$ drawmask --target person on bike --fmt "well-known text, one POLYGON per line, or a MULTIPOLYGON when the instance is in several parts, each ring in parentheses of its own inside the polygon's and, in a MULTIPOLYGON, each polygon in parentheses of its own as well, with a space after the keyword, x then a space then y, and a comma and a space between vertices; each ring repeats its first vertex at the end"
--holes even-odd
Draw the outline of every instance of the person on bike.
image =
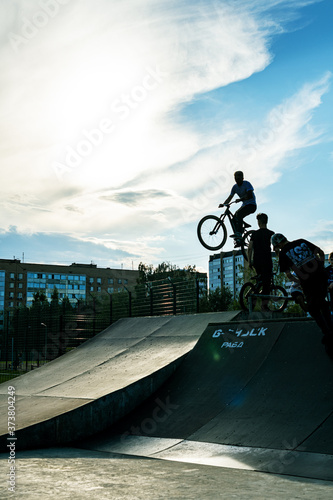
POLYGON ((254 193, 254 189, 250 182, 244 180, 244 175, 242 171, 237 171, 233 174, 236 182, 233 186, 230 194, 227 199, 223 203, 219 205, 219 208, 229 204, 236 193, 240 197, 235 202, 242 202, 242 206, 235 212, 234 217, 234 234, 230 236, 235 237, 235 247, 240 245, 240 239, 242 235, 243 223, 243 218, 255 212, 257 208, 256 202, 256 198, 254 193))
POLYGON ((322 341, 329 356, 333 359, 333 329, 328 302, 326 301, 327 291, 327 275, 325 271, 324 263, 325 255, 322 249, 310 242, 304 239, 298 239, 290 242, 283 234, 277 233, 272 236, 271 242, 274 249, 278 252, 280 271, 285 273, 290 280, 294 282, 291 272, 294 271, 301 285, 306 300, 308 311, 314 319, 322 331, 324 336, 322 341))
MULTIPOLYGON (((263 213, 260 213, 256 216, 259 229, 252 232, 251 239, 248 248, 248 260, 250 268, 255 270, 257 274, 261 276, 262 286, 262 294, 266 296, 270 294, 273 267, 271 247, 271 238, 275 233, 267 228, 268 218, 267 214, 263 213)), ((267 305, 268 299, 262 299, 262 310, 267 310, 267 305)))

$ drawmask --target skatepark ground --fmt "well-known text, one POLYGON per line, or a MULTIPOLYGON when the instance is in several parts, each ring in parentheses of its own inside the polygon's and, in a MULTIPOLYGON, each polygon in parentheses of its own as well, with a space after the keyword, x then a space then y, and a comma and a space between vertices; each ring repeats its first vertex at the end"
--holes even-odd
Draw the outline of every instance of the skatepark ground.
POLYGON ((0 431, 0 498, 90 498, 135 499, 278 498, 331 499, 333 492, 333 363, 322 348, 320 331, 312 320, 275 318, 259 314, 246 319, 233 312, 147 318, 130 318, 121 320, 78 348, 43 367, 13 380, 16 398, 15 442, 8 432, 7 415, 8 383, 0 385, 1 414, 0 431), (8 489, 10 451, 14 448, 15 466, 11 476, 15 486, 15 492, 8 489))

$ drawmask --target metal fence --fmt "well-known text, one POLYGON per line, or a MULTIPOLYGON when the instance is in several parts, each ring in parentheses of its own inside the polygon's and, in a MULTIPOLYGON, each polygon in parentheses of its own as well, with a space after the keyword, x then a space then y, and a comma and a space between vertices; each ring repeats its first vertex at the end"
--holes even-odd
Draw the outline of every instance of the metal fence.
POLYGON ((135 290, 95 297, 91 296, 89 303, 82 303, 78 302, 75 308, 71 307, 66 309, 60 304, 52 307, 49 303, 31 308, 22 307, 15 310, 5 311, 3 321, 3 327, 0 333, 0 382, 26 371, 32 370, 61 355, 91 338, 117 320, 125 317, 188 314, 199 312, 200 306, 200 295, 207 288, 197 279, 186 280, 175 282, 169 279, 137 286, 135 290))

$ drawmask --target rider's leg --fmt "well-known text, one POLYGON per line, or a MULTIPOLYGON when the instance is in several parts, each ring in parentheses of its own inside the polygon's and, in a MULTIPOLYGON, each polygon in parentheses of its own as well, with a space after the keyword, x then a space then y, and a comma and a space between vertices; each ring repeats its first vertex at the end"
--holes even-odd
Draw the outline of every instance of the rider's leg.
POLYGON ((313 296, 306 295, 308 305, 308 309, 310 314, 316 322, 323 334, 322 342, 325 346, 327 352, 331 357, 333 354, 333 327, 330 315, 328 303, 325 299, 325 297, 320 294, 313 296))
POLYGON ((253 204, 249 204, 241 207, 235 212, 233 222, 234 220, 234 229, 235 233, 239 233, 241 237, 243 226, 243 221, 244 217, 245 217, 256 211, 257 206, 253 204))
MULTIPOLYGON (((271 267, 267 266, 260 266, 256 265, 255 268, 257 274, 260 275, 262 284, 262 295, 270 295, 272 279, 272 271, 271 267)), ((262 299, 262 309, 267 311, 269 299, 262 299)))

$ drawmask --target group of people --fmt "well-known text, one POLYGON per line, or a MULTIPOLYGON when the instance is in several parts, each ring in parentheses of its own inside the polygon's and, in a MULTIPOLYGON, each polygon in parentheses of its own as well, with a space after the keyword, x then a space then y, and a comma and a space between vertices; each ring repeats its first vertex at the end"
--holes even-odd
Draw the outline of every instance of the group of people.
MULTIPOLYGON (((273 268, 271 249, 271 245, 278 256, 280 271, 285 273, 288 278, 292 283, 291 295, 300 306, 313 317, 323 333, 323 343, 329 356, 333 358, 333 324, 331 314, 333 310, 333 251, 329 256, 329 266, 325 268, 324 263, 325 255, 322 249, 305 239, 290 241, 281 233, 275 233, 267 228, 268 216, 263 213, 257 214, 258 230, 253 231, 248 249, 248 258, 249 266, 254 269, 261 278, 263 287, 262 294, 269 295, 273 268)), ((242 235, 243 223, 244 218, 257 210, 256 200, 253 187, 250 182, 244 180, 243 172, 237 171, 234 175, 236 183, 232 188, 229 196, 219 207, 229 204, 235 193, 239 196, 238 202, 243 202, 241 208, 234 213, 234 233, 235 247, 239 246, 242 235)), ((267 307, 263 299, 262 304, 263 311, 267 307)))

